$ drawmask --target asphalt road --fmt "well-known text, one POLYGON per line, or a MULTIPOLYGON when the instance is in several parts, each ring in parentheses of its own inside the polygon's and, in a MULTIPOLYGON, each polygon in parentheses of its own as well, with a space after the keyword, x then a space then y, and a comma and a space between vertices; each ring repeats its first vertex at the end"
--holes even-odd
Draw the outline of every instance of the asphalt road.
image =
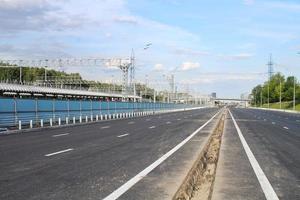
MULTIPOLYGON (((259 165, 279 199, 300 199, 300 115, 296 114, 252 109, 241 109, 233 108, 231 111, 246 141, 259 165)), ((265 199, 262 187, 267 191, 271 191, 264 183, 260 185, 255 175, 243 148, 236 130, 233 125, 232 121, 227 121, 227 132, 225 131, 223 147, 221 147, 220 161, 217 172, 216 183, 214 190, 214 196, 219 198, 212 199, 225 199, 229 197, 232 199, 265 199), (228 186, 229 183, 232 187, 228 186)))
POLYGON ((106 121, 91 124, 33 131, 22 134, 14 134, 0 137, 0 199, 10 200, 29 199, 102 199, 108 195, 163 155, 183 140, 213 116, 219 109, 213 108, 163 114, 129 119, 106 121))

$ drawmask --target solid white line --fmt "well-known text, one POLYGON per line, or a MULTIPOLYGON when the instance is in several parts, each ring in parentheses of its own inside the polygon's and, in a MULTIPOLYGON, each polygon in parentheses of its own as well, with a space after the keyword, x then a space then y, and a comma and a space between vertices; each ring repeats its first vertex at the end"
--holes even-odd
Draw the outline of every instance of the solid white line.
POLYGON ((101 129, 106 129, 111 127, 109 126, 103 126, 105 127, 101 127, 101 129))
POLYGON ((189 136, 173 148, 157 160, 128 181, 110 194, 102 200, 114 200, 118 198, 127 191, 138 182, 142 179, 159 165, 163 162, 169 157, 173 154, 185 144, 192 138, 200 131, 209 123, 215 118, 220 111, 219 112, 215 114, 215 115, 199 128, 196 130, 189 136))
POLYGON ((283 128, 288 130, 290 128, 286 127, 283 127, 283 128))
POLYGON ((67 149, 56 152, 44 155, 47 157, 51 156, 62 153, 74 150, 75 149, 69 148, 71 149, 67 149))
POLYGON ((260 184, 263 191, 267 200, 279 200, 279 199, 273 188, 270 183, 268 179, 264 173, 255 157, 245 139, 237 123, 230 110, 229 111, 230 114, 236 129, 247 156, 254 171, 260 184))
POLYGON ((117 136, 119 138, 124 137, 130 135, 128 134, 125 134, 117 136))
POLYGON ((157 128, 155 127, 157 126, 153 126, 149 127, 149 129, 157 128))
POLYGON ((62 136, 69 135, 69 133, 63 133, 65 134, 60 134, 54 135, 51 137, 58 137, 62 136))

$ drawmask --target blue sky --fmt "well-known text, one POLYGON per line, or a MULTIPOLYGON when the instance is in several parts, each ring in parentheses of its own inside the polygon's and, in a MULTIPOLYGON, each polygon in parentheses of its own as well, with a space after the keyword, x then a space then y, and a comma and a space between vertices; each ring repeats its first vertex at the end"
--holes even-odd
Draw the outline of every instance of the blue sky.
MULTIPOLYGON (((150 85, 160 90, 167 86, 163 75, 175 74, 178 89, 205 94, 215 92, 221 97, 239 97, 240 93, 248 92, 255 85, 264 81, 267 76, 259 74, 267 71, 267 64, 269 53, 273 54, 275 65, 275 71, 280 71, 286 75, 293 74, 300 78, 300 53, 300 1, 284 0, 228 0, 224 1, 210 0, 107 0, 88 0, 84 1, 74 0, 0 0, 0 55, 1 59, 16 58, 25 58, 94 57, 129 57, 132 48, 134 48, 137 61, 137 80, 144 81, 148 75, 150 85), (151 42, 151 49, 143 50, 144 44, 151 42)), ((89 79, 109 81, 114 77, 115 81, 119 80, 120 72, 90 67, 92 68, 67 68, 66 71, 82 73, 85 78, 89 79)))

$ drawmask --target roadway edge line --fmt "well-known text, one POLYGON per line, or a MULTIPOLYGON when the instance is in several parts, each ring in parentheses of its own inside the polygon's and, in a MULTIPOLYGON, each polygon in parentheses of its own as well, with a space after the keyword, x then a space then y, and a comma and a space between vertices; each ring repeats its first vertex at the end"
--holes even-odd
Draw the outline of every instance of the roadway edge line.
POLYGON ((228 110, 233 121, 235 127, 238 133, 240 140, 248 158, 251 165, 253 169, 261 187, 267 200, 279 200, 279 199, 271 184, 261 168, 259 164, 251 150, 242 133, 237 123, 230 110, 229 108, 228 110))
POLYGON ((158 166, 162 163, 168 158, 172 155, 184 145, 189 141, 200 131, 216 117, 223 109, 221 109, 206 122, 185 139, 170 150, 165 154, 155 161, 150 165, 136 175, 104 198, 103 200, 114 200, 118 198, 127 191, 133 186, 146 176, 158 166))

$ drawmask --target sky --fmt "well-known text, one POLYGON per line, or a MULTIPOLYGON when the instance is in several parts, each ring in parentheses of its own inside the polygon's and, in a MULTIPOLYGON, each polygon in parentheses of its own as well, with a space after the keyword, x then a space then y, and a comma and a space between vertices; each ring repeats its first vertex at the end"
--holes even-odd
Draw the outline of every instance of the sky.
MULTIPOLYGON (((62 0, 0 0, 0 59, 88 58, 112 58, 119 57, 126 58, 130 57, 132 48, 134 49, 136 61, 136 80, 142 82, 148 82, 150 86, 160 90, 167 86, 166 77, 174 74, 178 90, 193 93, 209 94, 216 91, 218 97, 238 97, 243 93, 249 93, 254 86, 267 80, 267 63, 271 52, 273 57, 275 72, 279 71, 286 75, 295 75, 300 79, 300 44, 300 0, 228 0, 224 1, 216 0, 62 0), (149 43, 153 44, 148 49, 144 50, 145 45, 149 43)), ((63 69, 68 72, 80 72, 84 78, 92 80, 120 82, 121 76, 121 70, 107 70, 103 67, 67 67, 63 69)))

